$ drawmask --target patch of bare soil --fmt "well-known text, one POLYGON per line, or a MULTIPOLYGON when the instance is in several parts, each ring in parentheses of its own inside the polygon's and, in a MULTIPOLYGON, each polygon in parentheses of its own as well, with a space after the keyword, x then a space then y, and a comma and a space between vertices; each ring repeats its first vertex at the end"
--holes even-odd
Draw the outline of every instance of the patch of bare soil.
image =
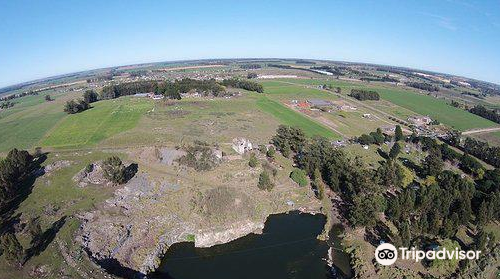
POLYGON ((62 161, 57 161, 47 165, 43 168, 45 174, 50 174, 50 173, 61 169, 66 167, 70 166, 72 162, 67 160, 60 160, 62 161))

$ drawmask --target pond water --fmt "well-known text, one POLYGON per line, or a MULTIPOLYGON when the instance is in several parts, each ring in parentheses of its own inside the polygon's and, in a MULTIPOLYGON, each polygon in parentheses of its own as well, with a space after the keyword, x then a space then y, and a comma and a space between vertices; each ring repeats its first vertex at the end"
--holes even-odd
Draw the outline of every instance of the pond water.
POLYGON ((220 279, 249 278, 271 279, 288 278, 303 279, 329 278, 330 270, 323 259, 327 256, 329 248, 327 242, 317 240, 317 236, 321 233, 326 221, 325 216, 319 214, 314 215, 293 212, 286 214, 272 215, 268 217, 262 234, 251 234, 228 243, 207 248, 195 248, 193 243, 178 243, 171 246, 164 258, 158 270, 152 277, 169 279, 214 278, 220 279))

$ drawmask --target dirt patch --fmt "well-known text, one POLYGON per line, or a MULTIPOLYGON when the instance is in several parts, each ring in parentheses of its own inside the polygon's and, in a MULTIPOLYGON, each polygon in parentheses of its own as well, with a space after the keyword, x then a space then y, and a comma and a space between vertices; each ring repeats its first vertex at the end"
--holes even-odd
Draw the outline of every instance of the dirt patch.
POLYGON ((61 161, 57 161, 47 165, 43 168, 45 174, 50 174, 50 173, 61 169, 69 166, 73 163, 72 162, 67 160, 63 160, 61 161))
POLYGON ((168 116, 174 118, 181 118, 185 116, 190 114, 191 112, 183 110, 169 110, 171 111, 167 111, 168 116))

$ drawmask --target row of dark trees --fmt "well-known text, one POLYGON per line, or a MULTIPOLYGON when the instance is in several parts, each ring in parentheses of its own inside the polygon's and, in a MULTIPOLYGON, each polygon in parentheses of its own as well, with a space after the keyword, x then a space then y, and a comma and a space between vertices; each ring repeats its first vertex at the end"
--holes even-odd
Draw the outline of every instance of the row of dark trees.
POLYGON ((436 86, 428 83, 422 82, 407 82, 406 84, 407 86, 423 90, 431 92, 438 91, 439 91, 439 87, 436 86))
POLYGON ((0 98, 0 101, 6 101, 15 99, 27 96, 34 95, 39 95, 39 92, 31 91, 27 92, 25 92, 14 94, 13 94, 3 97, 0 98))
POLYGON ((159 84, 155 81, 138 81, 136 82, 121 83, 116 85, 105 86, 102 90, 101 99, 112 99, 117 98, 123 96, 132 95, 140 93, 150 93, 154 92, 159 84))
POLYGON ((351 91, 350 96, 355 98, 361 101, 368 100, 379 100, 380 98, 378 92, 372 90, 356 89, 351 89, 351 91))
POLYGON ((192 90, 196 90, 204 96, 214 96, 216 97, 224 95, 225 91, 224 85, 262 93, 263 89, 262 85, 258 83, 246 80, 238 79, 232 79, 224 80, 222 84, 213 79, 207 80, 198 80, 187 78, 179 80, 159 82, 153 81, 140 81, 107 86, 103 88, 101 95, 101 99, 110 99, 117 98, 121 96, 132 95, 143 93, 150 93, 161 94, 170 99, 181 99, 181 94, 186 93, 192 90))
POLYGON ((248 80, 233 78, 231 79, 227 79, 223 80, 222 84, 225 86, 229 86, 231 87, 244 89, 250 91, 254 91, 259 93, 263 93, 264 91, 262 84, 248 80))
POLYGON ((490 120, 497 123, 500 123, 500 115, 496 109, 488 109, 485 107, 481 105, 477 105, 468 110, 470 112, 477 115, 490 120))
POLYGON ((462 150, 464 152, 472 155, 497 168, 500 168, 500 147, 495 146, 491 146, 486 142, 479 140, 467 137, 463 140, 458 133, 453 133, 448 137, 444 140, 451 145, 457 148, 462 150))
POLYGON ((224 87, 219 84, 218 82, 213 79, 207 80, 198 80, 187 78, 182 79, 174 81, 173 82, 167 81, 159 83, 157 88, 156 93, 165 95, 166 98, 175 99, 179 99, 181 98, 180 94, 187 93, 192 90, 196 90, 200 93, 205 96, 221 96, 225 91, 224 87))
POLYGON ((15 104, 15 103, 10 101, 7 101, 0 103, 0 109, 6 109, 14 106, 15 104))

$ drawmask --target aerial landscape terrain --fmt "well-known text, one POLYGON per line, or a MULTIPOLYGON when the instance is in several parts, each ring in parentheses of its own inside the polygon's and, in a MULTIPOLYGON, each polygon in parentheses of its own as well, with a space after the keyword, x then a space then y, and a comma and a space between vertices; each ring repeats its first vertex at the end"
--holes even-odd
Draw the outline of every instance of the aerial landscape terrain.
POLYGON ((0 279, 500 279, 500 0, 341 1, 321 0, 188 1, 108 0, 104 1, 0 0, 0 279))
MULTIPOLYGON (((107 68, 59 76, 2 89, 0 117, 1 191, 2 225, 0 274, 5 278, 137 278, 195 278, 217 266, 248 260, 251 255, 237 255, 252 243, 264 243, 262 249, 289 245, 290 256, 317 251, 305 262, 296 264, 293 273, 341 278, 496 278, 500 264, 500 229, 498 221, 500 209, 500 116, 500 86, 467 78, 413 69, 370 64, 297 59, 218 59, 156 63, 107 68), (479 248, 489 256, 474 261, 399 261, 393 266, 378 265, 372 257, 379 242, 390 242, 398 246, 479 248), (295 232, 297 238, 270 237, 288 230, 295 232), (308 225, 284 229, 294 223, 308 225), (193 259, 195 263, 186 263, 178 259, 193 259), (225 258, 220 255, 237 253, 225 258)), ((286 278, 291 268, 283 261, 286 278)), ((249 272, 248 279, 260 275, 249 272)))

